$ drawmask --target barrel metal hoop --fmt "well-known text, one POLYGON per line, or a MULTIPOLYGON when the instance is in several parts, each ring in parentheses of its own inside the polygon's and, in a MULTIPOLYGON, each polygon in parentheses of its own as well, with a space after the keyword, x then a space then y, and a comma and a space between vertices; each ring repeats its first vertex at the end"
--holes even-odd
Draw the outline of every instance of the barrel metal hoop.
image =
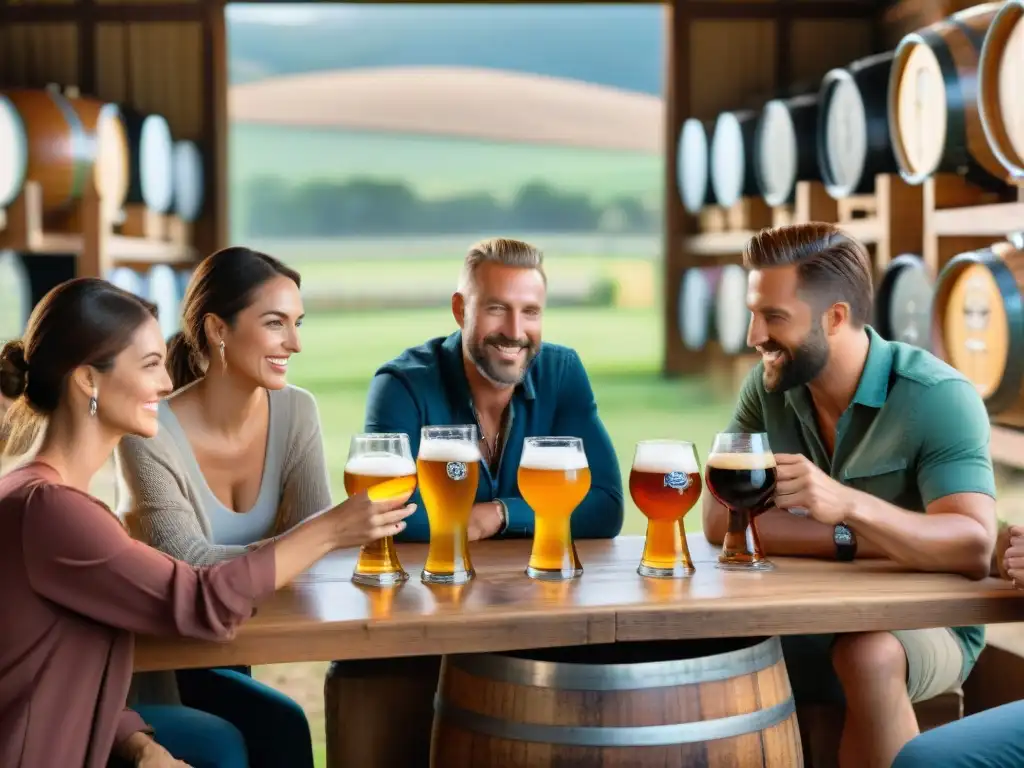
POLYGON ((1021 384, 1024 379, 1024 355, 1020 354, 1020 350, 1024 349, 1024 329, 1021 318, 1024 317, 1024 300, 1014 275, 1006 263, 992 251, 984 251, 980 261, 990 270, 1002 296, 1008 323, 1009 339, 1006 367, 1002 380, 996 390, 985 402, 990 413, 999 413, 1012 407, 1019 398, 1021 384))
MULTIPOLYGON (((9 114, 15 125, 15 135, 17 163, 15 171, 15 188, 20 196, 27 180, 30 151, 28 130, 18 109, 8 98, 0 94, 0 100, 8 105, 9 114)), ((0 208, 4 208, 15 202, 15 198, 10 200, 0 199, 0 208)))
POLYGON ((762 731, 780 724, 796 712, 793 696, 771 707, 744 714, 729 716, 713 720, 651 726, 568 726, 508 721, 451 706, 437 696, 434 703, 438 721, 470 732, 483 734, 496 738, 536 743, 580 747, 648 747, 695 743, 729 738, 762 731))
POLYGON ((70 144, 73 163, 73 173, 71 199, 76 200, 81 198, 98 148, 98 137, 89 135, 81 119, 67 99, 59 93, 50 93, 51 98, 60 111, 68 126, 70 133, 70 144))
POLYGON ((446 663, 470 674, 517 685, 565 690, 598 691, 647 689, 720 681, 764 670, 783 660, 781 640, 776 636, 751 647, 706 657, 659 662, 645 662, 634 664, 584 664, 549 662, 486 654, 455 655, 447 657, 446 663))

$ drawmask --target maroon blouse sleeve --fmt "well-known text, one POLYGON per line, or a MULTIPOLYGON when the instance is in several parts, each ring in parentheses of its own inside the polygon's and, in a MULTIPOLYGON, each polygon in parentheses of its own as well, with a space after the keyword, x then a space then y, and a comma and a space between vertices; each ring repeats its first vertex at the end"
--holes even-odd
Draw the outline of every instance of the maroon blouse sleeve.
POLYGON ((41 485, 31 492, 23 518, 23 547, 29 582, 38 594, 60 605, 102 623, 136 633, 155 635, 176 635, 209 640, 229 640, 240 623, 252 615, 254 601, 274 591, 275 571, 273 545, 265 546, 237 558, 206 568, 197 568, 174 559, 130 537, 113 514, 94 499, 65 485, 41 485))
POLYGON ((118 719, 114 744, 118 746, 135 733, 142 732, 149 734, 154 734, 154 729, 145 722, 139 714, 129 708, 125 708, 121 713, 118 719))

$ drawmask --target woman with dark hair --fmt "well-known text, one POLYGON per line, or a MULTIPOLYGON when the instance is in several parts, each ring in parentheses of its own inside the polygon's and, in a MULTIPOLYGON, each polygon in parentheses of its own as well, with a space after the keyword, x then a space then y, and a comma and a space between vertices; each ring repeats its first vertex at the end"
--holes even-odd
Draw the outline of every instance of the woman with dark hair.
POLYGON ((6 416, 9 454, 34 450, 32 457, 0 479, 0 715, 0 763, 4 768, 69 767, 104 768, 111 756, 145 768, 183 766, 153 739, 152 728, 125 706, 133 663, 133 632, 226 641, 252 613, 254 603, 285 584, 333 549, 356 546, 400 531, 412 509, 403 499, 370 502, 365 493, 306 521, 284 535, 228 562, 200 569, 170 557, 132 539, 114 513, 87 492, 93 478, 124 435, 153 436, 158 432, 157 405, 171 385, 164 366, 165 346, 152 306, 102 280, 85 278, 65 282, 46 295, 32 312, 23 341, 8 342, 0 352, 0 391, 15 401, 6 416))
MULTIPOLYGON (((299 330, 303 317, 299 275, 269 255, 234 246, 214 253, 197 265, 183 300, 182 332, 171 339, 168 363, 175 392, 159 406, 160 433, 151 439, 125 438, 116 453, 127 498, 118 506, 134 535, 156 548, 195 565, 208 565, 237 557, 255 545, 292 528, 332 503, 316 401, 307 391, 286 384, 288 360, 301 350, 299 330)), ((174 675, 137 675, 134 690, 138 702, 179 703, 217 715, 235 725, 245 737, 252 767, 312 768, 313 760, 310 728, 302 707, 278 691, 252 678, 248 669, 181 669, 174 675)))

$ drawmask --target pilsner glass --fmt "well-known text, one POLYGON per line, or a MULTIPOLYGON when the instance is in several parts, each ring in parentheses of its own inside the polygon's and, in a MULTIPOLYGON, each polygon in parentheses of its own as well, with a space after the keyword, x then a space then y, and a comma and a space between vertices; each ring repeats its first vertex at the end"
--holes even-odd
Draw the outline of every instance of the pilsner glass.
POLYGON ((717 500, 728 508, 728 525, 717 567, 730 570, 769 570, 775 567, 765 556, 758 535, 756 518, 770 507, 776 484, 775 458, 770 449, 767 433, 720 433, 716 437, 706 465, 706 486, 717 500))
MULTIPOLYGON (((410 492, 416 488, 416 466, 412 458, 408 436, 402 433, 370 433, 354 435, 351 440, 349 454, 344 473, 344 482, 347 495, 353 496, 373 488, 382 493, 388 489, 382 484, 392 481, 403 486, 401 490, 410 492)), ((389 586, 402 583, 409 578, 400 563, 392 536, 388 536, 362 546, 352 579, 356 583, 371 586, 389 586)))
POLYGON ((572 437, 532 437, 525 440, 518 470, 518 486, 523 498, 534 511, 535 527, 531 554, 526 572, 531 578, 556 581, 579 577, 583 571, 572 539, 570 521, 571 515, 590 490, 591 474, 581 438, 572 437))
POLYGON ((481 457, 475 425, 423 427, 417 462, 420 493, 428 517, 430 536, 427 559, 420 578, 426 584, 464 584, 475 576, 468 548, 468 525, 478 486, 481 457))
POLYGON ((635 504, 648 520, 644 552, 637 572, 644 576, 658 578, 680 578, 692 575, 695 570, 690 557, 682 518, 695 506, 702 490, 702 481, 696 449, 692 443, 684 441, 650 440, 637 442, 629 480, 629 490, 635 504))

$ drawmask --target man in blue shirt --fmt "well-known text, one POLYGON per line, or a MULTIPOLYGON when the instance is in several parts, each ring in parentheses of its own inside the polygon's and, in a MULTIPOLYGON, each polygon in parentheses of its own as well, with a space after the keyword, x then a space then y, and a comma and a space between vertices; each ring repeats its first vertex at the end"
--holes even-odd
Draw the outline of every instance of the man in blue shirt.
MULTIPOLYGON (((599 417, 593 391, 580 358, 573 349, 541 341, 546 282, 541 251, 526 242, 495 237, 472 246, 465 259, 457 289, 452 298, 452 312, 460 330, 407 350, 378 369, 369 389, 364 431, 407 433, 414 457, 418 452, 422 426, 474 424, 478 427, 482 460, 479 485, 471 515, 469 537, 474 540, 497 536, 530 537, 534 531, 533 513, 516 486, 518 466, 525 438, 533 436, 570 436, 582 438, 591 472, 592 489, 570 518, 573 538, 612 538, 620 532, 624 512, 621 475, 612 443, 599 417)), ((429 525, 418 491, 411 500, 419 506, 398 538, 407 541, 429 541, 429 525)))

